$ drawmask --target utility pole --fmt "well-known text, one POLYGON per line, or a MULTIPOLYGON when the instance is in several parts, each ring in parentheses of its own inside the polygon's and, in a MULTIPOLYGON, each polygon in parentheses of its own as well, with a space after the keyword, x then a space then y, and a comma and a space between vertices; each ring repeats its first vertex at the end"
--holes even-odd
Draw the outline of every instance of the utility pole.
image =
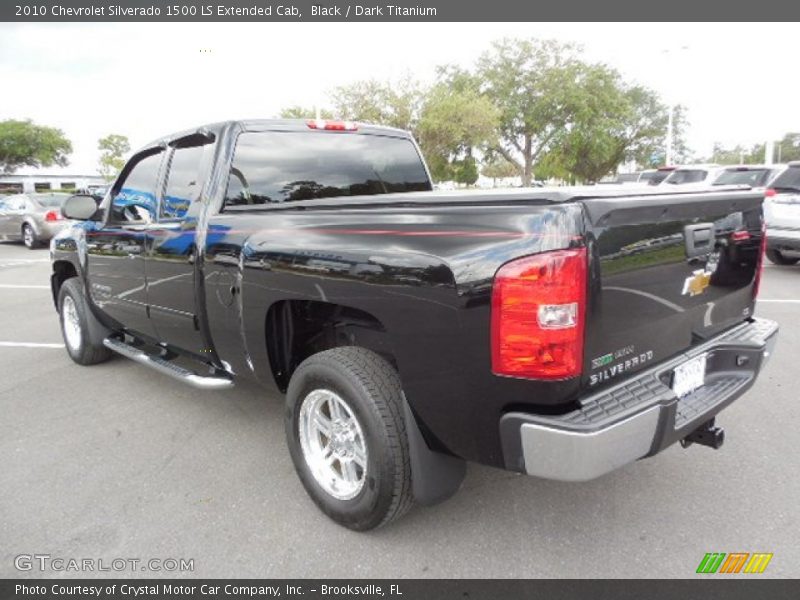
POLYGON ((671 102, 668 108, 668 119, 666 139, 665 158, 665 165, 667 166, 672 165, 673 160, 672 156, 673 138, 673 120, 674 106, 671 102))
POLYGON ((773 164, 774 151, 774 141, 769 140, 765 142, 765 153, 764 164, 769 166, 773 164))

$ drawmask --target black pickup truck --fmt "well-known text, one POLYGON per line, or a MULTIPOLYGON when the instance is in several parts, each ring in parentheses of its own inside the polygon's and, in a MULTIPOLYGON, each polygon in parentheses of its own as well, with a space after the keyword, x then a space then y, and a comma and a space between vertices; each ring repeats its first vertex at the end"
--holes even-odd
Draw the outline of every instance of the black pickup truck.
POLYGON ((550 479, 584 482, 677 443, 720 447, 724 432, 714 424, 715 415, 751 387, 776 341, 777 324, 753 316, 764 248, 763 193, 741 188, 665 193, 656 188, 547 188, 500 191, 436 192, 414 140, 403 131, 344 122, 256 120, 211 125, 159 139, 133 155, 99 207, 90 196, 74 196, 63 205, 64 216, 79 221, 51 243, 52 289, 68 353, 80 365, 98 363, 117 353, 199 388, 220 390, 247 376, 286 396, 286 435, 293 462, 307 492, 325 513, 347 527, 362 530, 382 525, 403 514, 413 502, 432 505, 458 490, 468 460, 550 479))

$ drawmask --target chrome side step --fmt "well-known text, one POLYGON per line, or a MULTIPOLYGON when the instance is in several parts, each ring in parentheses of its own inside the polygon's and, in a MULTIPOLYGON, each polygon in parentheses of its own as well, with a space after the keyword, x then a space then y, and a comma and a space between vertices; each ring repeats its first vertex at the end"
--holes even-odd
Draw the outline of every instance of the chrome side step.
POLYGON ((208 390, 221 390, 230 388, 234 386, 232 378, 225 375, 200 375, 162 358, 148 353, 115 337, 108 337, 103 340, 104 346, 119 354, 192 386, 198 388, 208 390))

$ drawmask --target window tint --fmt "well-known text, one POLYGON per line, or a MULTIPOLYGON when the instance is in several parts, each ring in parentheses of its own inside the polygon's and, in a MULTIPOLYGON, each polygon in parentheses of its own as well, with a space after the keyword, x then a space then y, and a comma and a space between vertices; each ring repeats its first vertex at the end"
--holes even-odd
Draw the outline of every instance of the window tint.
POLYGON ((69 196, 65 194, 51 194, 47 195, 40 195, 32 196, 33 200, 41 206, 49 208, 60 207, 63 203, 69 196))
POLYGON ((18 211, 26 209, 26 197, 22 195, 7 197, 4 208, 10 211, 18 211))
POLYGON ((110 219, 115 222, 155 220, 156 208, 156 189, 158 174, 163 152, 159 152, 147 156, 136 163, 114 195, 112 202, 110 219))
POLYGON ((170 168, 165 192, 161 207, 161 216, 168 218, 180 218, 184 217, 190 205, 198 199, 200 194, 203 183, 200 178, 205 154, 212 146, 207 144, 202 146, 179 147, 174 151, 170 164, 170 168))
POLYGON ((416 148, 409 139, 382 136, 341 133, 306 132, 250 132, 239 135, 225 202, 227 206, 274 203, 331 197, 431 190, 430 183, 416 148))
POLYGON ((640 178, 640 181, 646 182, 651 185, 655 185, 659 184, 670 175, 671 171, 665 170, 658 170, 656 171, 643 172, 640 178))
POLYGON ((672 184, 679 184, 698 183, 704 181, 705 178, 708 172, 705 170, 676 170, 666 179, 665 183, 672 184))
POLYGON ((785 191, 800 191, 800 168, 796 167, 791 167, 775 179, 771 186, 778 191, 784 190, 785 191))
POLYGON ((725 170, 714 182, 714 185, 748 185, 754 187, 764 186, 770 171, 767 169, 748 169, 746 170, 738 169, 725 170))

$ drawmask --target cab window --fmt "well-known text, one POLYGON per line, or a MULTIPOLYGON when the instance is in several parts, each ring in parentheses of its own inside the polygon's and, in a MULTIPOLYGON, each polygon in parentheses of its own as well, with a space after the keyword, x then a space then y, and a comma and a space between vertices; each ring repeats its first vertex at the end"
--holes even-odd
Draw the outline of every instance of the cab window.
POLYGON ((212 146, 211 144, 177 147, 173 152, 170 162, 170 166, 165 191, 162 199, 160 213, 161 217, 167 219, 184 218, 192 205, 199 200, 203 185, 202 174, 212 146))
POLYGON ((156 197, 157 186, 160 167, 164 152, 159 150, 140 159, 128 172, 124 179, 115 188, 111 205, 110 221, 117 223, 136 222, 150 222, 155 220, 157 202, 156 197))

